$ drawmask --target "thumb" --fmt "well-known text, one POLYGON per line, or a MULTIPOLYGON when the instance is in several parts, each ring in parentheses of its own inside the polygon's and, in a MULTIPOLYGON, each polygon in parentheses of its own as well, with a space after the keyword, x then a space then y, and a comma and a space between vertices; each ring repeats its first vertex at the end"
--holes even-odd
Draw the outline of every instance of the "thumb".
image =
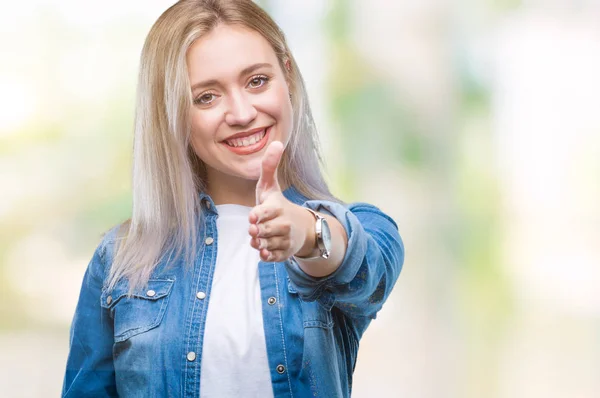
POLYGON ((257 203, 262 203, 262 194, 267 191, 280 190, 279 184, 277 178, 277 169, 284 150, 283 144, 278 141, 273 141, 268 147, 262 159, 261 166, 261 174, 257 184, 256 192, 257 196, 257 203))

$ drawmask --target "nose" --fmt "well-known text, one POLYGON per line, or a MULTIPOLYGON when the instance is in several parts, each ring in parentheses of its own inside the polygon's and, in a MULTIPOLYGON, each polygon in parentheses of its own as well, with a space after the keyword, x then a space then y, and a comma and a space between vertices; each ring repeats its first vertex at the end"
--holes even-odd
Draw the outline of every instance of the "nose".
POLYGON ((251 123, 257 117, 257 111, 247 94, 242 92, 234 94, 229 97, 229 101, 228 108, 225 114, 225 120, 228 125, 235 126, 233 125, 245 126, 251 123))

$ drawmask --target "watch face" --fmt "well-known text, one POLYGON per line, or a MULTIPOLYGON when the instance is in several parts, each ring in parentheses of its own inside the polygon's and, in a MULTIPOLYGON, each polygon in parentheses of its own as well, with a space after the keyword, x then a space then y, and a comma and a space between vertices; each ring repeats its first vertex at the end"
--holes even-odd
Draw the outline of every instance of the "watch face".
POLYGON ((322 221, 322 240, 326 251, 329 252, 331 248, 331 235, 328 223, 324 218, 322 221))

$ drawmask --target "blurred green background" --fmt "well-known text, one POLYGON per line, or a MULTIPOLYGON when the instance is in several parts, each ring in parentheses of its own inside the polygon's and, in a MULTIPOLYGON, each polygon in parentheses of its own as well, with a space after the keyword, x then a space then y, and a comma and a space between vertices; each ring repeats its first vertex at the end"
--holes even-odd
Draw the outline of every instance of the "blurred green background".
MULTIPOLYGON (((600 23, 600 2, 494 0, 457 2, 392 0, 259 0, 283 28, 306 80, 326 156, 327 176, 334 193, 346 200, 375 203, 397 220, 406 246, 405 268, 392 295, 361 341, 353 397, 600 397, 600 23)), ((131 148, 137 64, 145 36, 158 15, 174 2, 161 0, 88 2, 35 0, 11 3, 0 15, 0 382, 4 397, 59 396, 68 347, 68 330, 85 269, 103 231, 129 217, 131 204, 131 148)))

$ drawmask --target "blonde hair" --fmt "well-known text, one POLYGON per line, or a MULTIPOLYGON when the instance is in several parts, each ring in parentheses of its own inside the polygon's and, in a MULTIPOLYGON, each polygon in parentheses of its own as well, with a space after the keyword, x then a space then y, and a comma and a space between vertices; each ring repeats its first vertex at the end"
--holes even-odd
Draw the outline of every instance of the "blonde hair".
POLYGON ((293 128, 279 167, 279 179, 283 186, 294 186, 297 191, 310 199, 324 199, 339 202, 330 192, 321 172, 322 159, 320 155, 317 135, 304 83, 297 65, 288 47, 283 33, 269 15, 250 0, 181 0, 165 11, 154 24, 147 37, 141 55, 134 130, 133 165, 133 201, 132 218, 121 225, 115 247, 116 252, 110 270, 107 286, 111 288, 122 278, 128 279, 131 291, 146 284, 156 266, 161 262, 184 254, 184 264, 192 264, 195 257, 197 233, 203 222, 199 199, 200 193, 205 191, 204 165, 192 149, 190 142, 190 109, 193 103, 186 63, 187 51, 195 40, 208 33, 219 24, 233 24, 246 27, 258 32, 270 43, 289 82, 293 111, 293 128))

